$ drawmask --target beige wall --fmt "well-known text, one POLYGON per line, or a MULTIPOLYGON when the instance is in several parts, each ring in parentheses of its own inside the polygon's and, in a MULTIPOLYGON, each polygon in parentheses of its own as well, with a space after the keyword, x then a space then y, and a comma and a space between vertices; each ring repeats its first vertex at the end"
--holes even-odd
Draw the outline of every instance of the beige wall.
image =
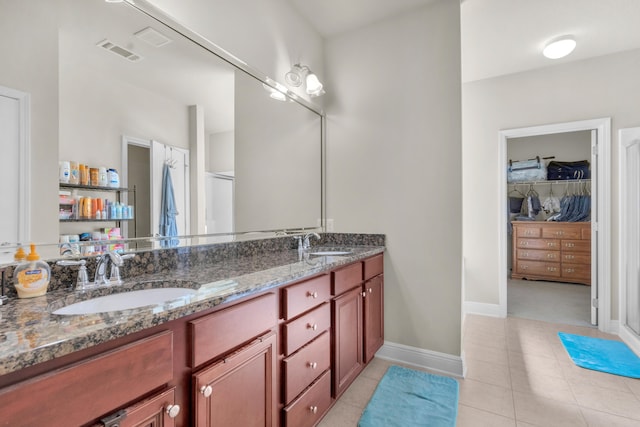
POLYGON ((636 102, 640 95, 640 79, 636 76, 640 62, 640 49, 612 55, 491 79, 463 84, 463 203, 465 207, 463 215, 466 301, 498 305, 498 279, 500 274, 507 274, 497 271, 499 246, 498 229, 501 218, 495 207, 499 206, 498 171, 504 166, 498 164, 498 130, 606 117, 612 117, 611 154, 612 187, 611 192, 611 284, 612 318, 616 320, 618 311, 618 279, 617 274, 618 252, 618 145, 617 134, 619 129, 640 125, 640 110, 636 102))
POLYGON ((385 233, 388 238, 385 260, 385 339, 395 343, 456 355, 460 354, 461 260, 461 137, 459 4, 443 0, 430 5, 361 29, 331 38, 326 42, 327 96, 327 217, 334 219, 335 231, 385 233))

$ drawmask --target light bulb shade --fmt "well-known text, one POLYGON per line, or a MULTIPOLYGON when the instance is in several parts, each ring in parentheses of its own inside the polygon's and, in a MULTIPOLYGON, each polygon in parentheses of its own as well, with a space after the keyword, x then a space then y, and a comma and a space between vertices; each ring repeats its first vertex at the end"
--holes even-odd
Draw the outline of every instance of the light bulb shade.
POLYGON ((306 92, 311 95, 319 95, 323 88, 322 84, 317 77, 313 72, 309 72, 306 77, 306 92))
POLYGON ((564 57, 568 55, 574 50, 576 46, 576 42, 574 38, 570 36, 564 36, 554 40, 547 44, 543 50, 543 55, 550 59, 558 59, 564 57))
POLYGON ((303 69, 297 64, 295 64, 290 71, 285 74, 285 80, 287 84, 294 87, 298 87, 302 85, 302 80, 303 82, 302 75, 303 69))

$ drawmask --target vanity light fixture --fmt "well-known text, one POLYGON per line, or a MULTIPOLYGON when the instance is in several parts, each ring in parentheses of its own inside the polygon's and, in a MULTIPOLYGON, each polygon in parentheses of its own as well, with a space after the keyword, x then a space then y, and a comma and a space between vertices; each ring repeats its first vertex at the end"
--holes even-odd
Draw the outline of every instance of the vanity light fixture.
POLYGON ((276 84, 277 88, 274 88, 264 83, 263 84, 263 88, 268 92, 270 97, 273 99, 284 102, 287 101, 287 97, 286 97, 285 93, 287 89, 283 87, 280 87, 283 85, 276 84))
POLYGON ((312 72, 308 66, 299 64, 294 64, 289 72, 285 73, 285 80, 287 84, 293 87, 300 87, 304 81, 306 93, 313 97, 320 96, 324 94, 323 86, 316 75, 312 72))
POLYGON ((552 40, 546 44, 543 50, 543 55, 550 59, 558 59, 564 57, 568 55, 575 49, 576 45, 576 41, 574 37, 569 35, 565 35, 552 40))

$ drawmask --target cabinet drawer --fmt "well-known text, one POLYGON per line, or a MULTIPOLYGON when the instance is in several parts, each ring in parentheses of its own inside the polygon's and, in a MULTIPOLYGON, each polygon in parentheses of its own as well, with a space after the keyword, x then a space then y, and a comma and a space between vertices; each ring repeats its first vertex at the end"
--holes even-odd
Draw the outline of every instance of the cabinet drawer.
POLYGON ((535 226, 531 225, 515 225, 516 233, 516 237, 528 237, 537 238, 541 236, 541 227, 536 225, 535 226))
POLYGON ((297 319, 283 326, 285 355, 289 355, 302 346, 316 337, 331 327, 330 307, 329 303, 326 303, 297 319))
POLYGON ((562 261, 563 263, 588 264, 590 267, 591 259, 591 252, 567 252, 563 251, 562 256, 562 261))
POLYGON ((1 419, 0 424, 10 426, 75 426, 84 425, 170 382, 173 378, 173 334, 168 331, 135 342, 70 366, 3 389, 0 393, 0 407, 1 419), (45 402, 47 409, 35 410, 45 402), (79 381, 85 385, 80 391, 79 381))
POLYGON ((567 250, 581 252, 590 252, 591 248, 591 244, 590 241, 580 240, 562 240, 562 247, 563 251, 567 250))
POLYGON ((296 353, 289 357, 283 360, 284 379, 284 392, 285 402, 289 402, 294 398, 318 377, 319 375, 330 367, 330 332, 324 332, 323 334, 296 353))
POLYGON ((276 325, 277 319, 276 299, 275 294, 270 293, 219 311, 196 320, 189 322, 192 340, 192 348, 191 367, 196 367, 251 340, 272 328, 276 325))
POLYGON ((383 253, 375 256, 368 259, 364 260, 364 280, 367 280, 375 276, 383 273, 383 253))
POLYGON ((293 285, 286 287, 282 289, 283 303, 283 316, 285 320, 289 320, 326 301, 330 298, 331 292, 331 276, 327 274, 293 285))
POLYGON ((516 244, 518 248, 529 249, 536 249, 559 250, 560 248, 560 239, 530 239, 518 238, 516 244))
POLYGON ((523 275, 535 275, 555 277, 560 277, 561 272, 560 263, 543 262, 533 261, 518 261, 517 265, 516 272, 523 275))
POLYGON ((309 427, 315 425, 329 408, 331 404, 331 372, 327 371, 310 387, 297 399, 284 409, 284 422, 286 427, 309 427))
POLYGON ((562 268, 562 277, 570 279, 591 279, 591 270, 590 265, 575 264, 563 263, 562 268))
POLYGON ((361 284, 363 275, 363 266, 361 262, 357 262, 348 266, 332 272, 332 294, 336 296, 341 294, 352 288, 361 284))
POLYGON ((530 249, 517 249, 517 255, 518 259, 532 260, 543 261, 551 261, 555 262, 560 261, 560 251, 550 251, 530 249))
POLYGON ((545 238, 576 239, 581 239, 581 229, 578 227, 566 227, 543 227, 542 232, 542 237, 545 238))
POLYGON ((331 378, 330 371, 327 371, 309 388, 297 399, 288 406, 284 408, 284 415, 285 427, 308 427, 316 424, 328 409, 331 403, 331 396, 330 392, 331 386, 331 378))

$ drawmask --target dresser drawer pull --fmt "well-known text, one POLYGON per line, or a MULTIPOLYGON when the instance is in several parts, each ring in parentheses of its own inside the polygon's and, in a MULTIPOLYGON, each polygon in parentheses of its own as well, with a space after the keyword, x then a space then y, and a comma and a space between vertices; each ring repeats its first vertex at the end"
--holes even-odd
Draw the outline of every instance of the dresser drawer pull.
POLYGON ((525 235, 530 236, 535 234, 536 233, 532 230, 525 230, 525 235))
POLYGON ((575 246, 575 244, 573 243, 565 243, 565 247, 571 248, 575 246))
POLYGON ((564 235, 564 231, 560 230, 562 231, 556 231, 556 233, 554 233, 558 236, 560 236, 564 235))
POLYGON ((316 406, 310 406, 309 409, 311 413, 316 414, 318 409, 318 407, 316 406))
POLYGON ((555 254, 547 254, 547 258, 551 259, 555 258, 555 254))
POLYGON ((556 244, 552 242, 548 242, 547 245, 549 247, 554 247, 556 244))
POLYGON ((558 271, 557 270, 557 268, 555 267, 547 267, 547 271, 552 272, 558 271))
POLYGON ((527 270, 528 268, 528 266, 527 265, 523 265, 522 268, 523 270, 527 270))
POLYGON ((565 269, 565 272, 568 273, 574 273, 575 271, 576 270, 572 268, 569 268, 565 269))
POLYGON ((313 292, 309 291, 308 290, 307 297, 315 298, 314 299, 318 297, 318 293, 317 292, 313 292))
POLYGON ((308 367, 312 369, 317 369, 317 362, 308 362, 308 367))
POLYGON ((573 260, 575 257, 576 256, 570 255, 565 255, 565 259, 573 260))
POLYGON ((525 241, 521 241, 520 244, 522 246, 528 246, 528 243, 530 242, 525 241))
POLYGON ((316 331, 318 327, 316 323, 310 324, 312 323, 308 323, 307 326, 308 329, 313 329, 311 330, 316 331))

